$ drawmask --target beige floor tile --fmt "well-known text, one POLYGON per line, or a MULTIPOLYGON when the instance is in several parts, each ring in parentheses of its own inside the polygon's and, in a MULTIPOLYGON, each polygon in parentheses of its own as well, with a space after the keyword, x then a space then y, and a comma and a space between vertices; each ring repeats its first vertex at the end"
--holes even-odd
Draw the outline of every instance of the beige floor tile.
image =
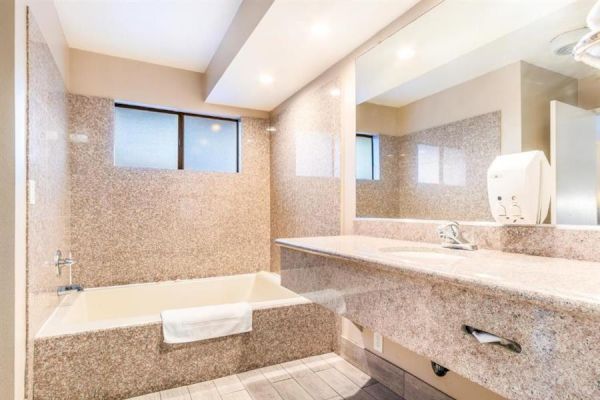
POLYGON ((182 387, 166 390, 160 392, 160 400, 191 400, 191 397, 187 387, 182 387))
POLYGON ((403 400, 400 396, 382 384, 381 383, 377 383, 364 388, 363 390, 368 393, 377 400, 403 400))
POLYGON ((359 369, 342 358, 338 356, 338 357, 329 360, 330 365, 334 366, 340 372, 354 383, 360 387, 365 387, 378 382, 372 378, 368 375, 359 369))
POLYGON ((313 400, 311 396, 293 379, 287 379, 289 380, 284 380, 273 383, 273 385, 277 390, 283 399, 284 400, 313 400))
POLYGON ((302 359, 303 362, 312 370, 316 372, 319 371, 327 369, 331 367, 329 363, 326 358, 325 358, 321 355, 316 355, 318 356, 314 356, 302 359))
POLYGON ((213 381, 209 381, 187 386, 190 393, 192 400, 221 400, 221 397, 213 381))
POLYGON ((310 371, 309 373, 295 378, 298 383, 310 394, 313 399, 318 400, 328 400, 339 395, 324 381, 314 372, 310 371))
POLYGON ((317 374, 320 377, 340 395, 344 398, 348 398, 356 394, 360 391, 360 387, 354 383, 335 368, 331 367, 329 369, 318 371, 317 374))
POLYGON ((272 384, 258 369, 254 371, 250 371, 242 374, 238 374, 238 376, 253 400, 282 400, 281 397, 272 384))
POLYGON ((307 365, 300 360, 296 360, 280 364, 292 377, 296 378, 313 372, 307 365))
POLYGON ((291 377, 281 365, 268 366, 270 367, 261 368, 260 370, 267 379, 272 382, 275 382, 283 380, 290 379, 291 377))
POLYGON ((222 396, 230 393, 244 390, 244 386, 236 374, 216 379, 213 381, 220 395, 222 396))
POLYGON ((239 391, 233 392, 222 395, 222 399, 225 400, 252 400, 251 396, 249 394, 246 390, 241 390, 239 391))

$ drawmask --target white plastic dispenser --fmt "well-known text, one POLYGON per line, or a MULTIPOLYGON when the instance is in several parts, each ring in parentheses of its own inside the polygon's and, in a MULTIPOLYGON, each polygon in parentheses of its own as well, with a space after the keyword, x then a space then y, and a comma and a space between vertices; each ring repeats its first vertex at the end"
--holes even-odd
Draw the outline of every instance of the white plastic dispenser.
POLYGON ((492 214, 496 222, 504 224, 539 224, 545 220, 549 209, 551 194, 551 171, 549 163, 542 151, 530 151, 526 152, 498 156, 489 167, 487 177, 489 202, 492 214))

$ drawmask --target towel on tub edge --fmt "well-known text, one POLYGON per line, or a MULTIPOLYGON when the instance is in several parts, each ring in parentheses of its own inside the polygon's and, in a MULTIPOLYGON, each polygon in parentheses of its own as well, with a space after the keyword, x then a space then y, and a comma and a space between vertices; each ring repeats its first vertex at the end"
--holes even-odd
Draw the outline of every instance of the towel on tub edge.
POLYGON ((248 332, 252 330, 252 309, 249 303, 243 302, 237 303, 206 306, 180 309, 166 310, 161 312, 164 342, 170 344, 186 343, 248 332))

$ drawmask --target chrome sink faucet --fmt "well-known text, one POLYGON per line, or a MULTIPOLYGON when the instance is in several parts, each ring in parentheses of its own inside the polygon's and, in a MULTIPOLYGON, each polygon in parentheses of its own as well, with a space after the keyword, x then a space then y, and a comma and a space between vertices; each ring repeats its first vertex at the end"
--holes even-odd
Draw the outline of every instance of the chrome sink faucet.
POLYGON ((460 230, 458 222, 452 221, 444 225, 438 226, 437 231, 439 236, 442 241, 441 246, 445 248, 457 249, 470 251, 477 250, 477 245, 469 242, 468 240, 464 238, 460 230))
POLYGON ((77 262, 71 257, 70 253, 67 258, 63 258, 61 250, 57 250, 54 257, 54 263, 57 270, 57 276, 61 276, 63 267, 66 266, 69 268, 69 285, 59 286, 57 292, 59 296, 74 292, 78 292, 83 291, 83 287, 80 285, 72 283, 72 266, 77 262))

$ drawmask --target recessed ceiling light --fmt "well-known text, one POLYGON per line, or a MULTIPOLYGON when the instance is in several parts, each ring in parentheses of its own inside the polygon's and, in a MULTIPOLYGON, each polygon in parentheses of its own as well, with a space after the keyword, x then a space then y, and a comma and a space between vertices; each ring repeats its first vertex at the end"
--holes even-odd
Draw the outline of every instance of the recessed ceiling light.
POLYGON ((341 90, 339 88, 335 87, 330 90, 330 94, 332 97, 336 97, 340 96, 341 92, 341 90))
POLYGON ((267 128, 266 127, 266 131, 271 132, 275 132, 276 130, 276 128, 272 126, 271 126, 267 128))
POLYGON ((311 35, 314 37, 323 37, 329 34, 331 30, 330 26, 326 23, 322 22, 318 22, 318 23, 313 24, 310 29, 311 35))
POLYGON ((221 125, 217 123, 213 123, 211 126, 211 130, 214 132, 219 132, 221 129, 221 125))
POLYGON ((397 57, 402 60, 406 60, 410 59, 414 57, 416 52, 415 52, 414 48, 410 47, 405 47, 400 49, 397 53, 397 57))
POLYGON ((261 83, 265 85, 269 85, 272 84, 274 80, 272 76, 267 74, 261 74, 259 77, 260 84, 261 83))

